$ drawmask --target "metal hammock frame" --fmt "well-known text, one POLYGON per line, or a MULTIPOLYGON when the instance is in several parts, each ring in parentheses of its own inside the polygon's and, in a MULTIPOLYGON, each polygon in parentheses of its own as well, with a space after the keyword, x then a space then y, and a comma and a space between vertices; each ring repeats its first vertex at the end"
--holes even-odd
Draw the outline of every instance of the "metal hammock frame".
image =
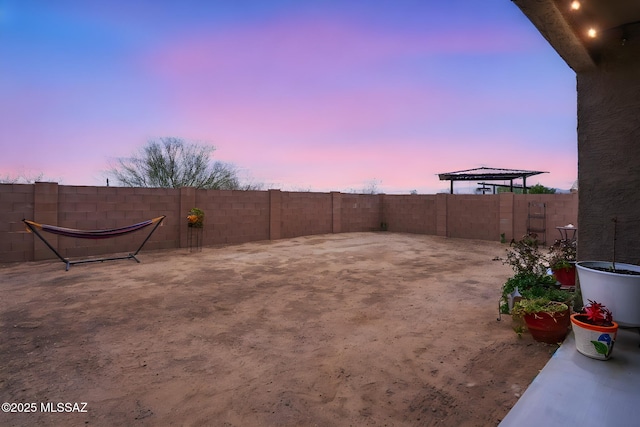
POLYGON ((60 227, 46 224, 41 224, 25 219, 22 220, 30 231, 40 238, 45 244, 60 260, 66 264, 66 271, 68 271, 71 265, 84 263, 110 261, 111 260, 132 259, 139 263, 141 262, 135 256, 140 252, 151 236, 166 217, 162 216, 124 227, 100 230, 84 230, 60 227), (91 239, 102 239, 111 238, 131 233, 147 227, 153 224, 156 224, 135 252, 124 256, 104 258, 93 258, 73 261, 62 256, 38 231, 39 229, 45 232, 68 237, 91 239))

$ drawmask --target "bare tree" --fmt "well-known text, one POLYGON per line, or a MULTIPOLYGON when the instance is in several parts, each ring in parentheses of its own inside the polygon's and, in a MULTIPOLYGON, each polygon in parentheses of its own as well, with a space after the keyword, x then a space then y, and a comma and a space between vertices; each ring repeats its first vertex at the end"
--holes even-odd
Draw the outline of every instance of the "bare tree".
POLYGON ((366 182, 365 181, 365 186, 361 189, 356 189, 352 188, 344 191, 355 194, 380 194, 381 192, 377 186, 382 182, 374 178, 366 182))
MULTIPOLYGON (((36 174, 24 173, 19 173, 21 174, 13 175, 8 174, 0 177, 0 183, 17 184, 32 184, 36 182, 43 181, 52 181, 49 179, 45 178, 43 173, 36 174)), ((59 181, 58 179, 54 181, 59 181)))
POLYGON ((150 141, 141 149, 139 153, 131 157, 117 159, 117 164, 108 171, 121 185, 132 187, 154 187, 169 188, 192 187, 203 189, 250 189, 242 186, 239 180, 236 167, 231 164, 218 161, 210 162, 210 156, 216 147, 187 142, 179 138, 166 137, 150 141))
POLYGON ((360 191, 364 194, 379 194, 380 192, 378 185, 382 182, 374 178, 366 183, 365 187, 360 191))

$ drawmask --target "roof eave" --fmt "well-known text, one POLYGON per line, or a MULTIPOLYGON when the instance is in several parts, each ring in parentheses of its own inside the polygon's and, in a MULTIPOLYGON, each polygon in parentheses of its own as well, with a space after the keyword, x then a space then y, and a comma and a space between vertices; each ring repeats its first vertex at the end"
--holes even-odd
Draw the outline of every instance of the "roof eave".
POLYGON ((562 13, 558 8, 557 4, 552 0, 511 0, 527 17, 549 43, 564 60, 570 68, 577 72, 584 71, 596 67, 596 63, 582 40, 573 30, 562 13))

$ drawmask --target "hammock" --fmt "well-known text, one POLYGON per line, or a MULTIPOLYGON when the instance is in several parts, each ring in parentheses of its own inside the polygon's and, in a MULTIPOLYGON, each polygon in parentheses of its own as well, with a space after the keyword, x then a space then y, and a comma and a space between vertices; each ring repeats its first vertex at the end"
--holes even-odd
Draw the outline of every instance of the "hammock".
POLYGON ((39 223, 24 219, 23 220, 29 231, 37 235, 47 246, 51 250, 55 253, 58 258, 66 264, 66 270, 69 270, 70 265, 81 263, 94 262, 100 262, 109 260, 132 259, 139 263, 140 261, 135 257, 146 243, 157 228, 162 222, 166 216, 162 216, 124 227, 100 230, 84 230, 61 227, 39 223), (57 250, 37 231, 39 230, 53 234, 69 237, 89 239, 103 239, 115 237, 131 233, 155 224, 153 228, 134 254, 129 253, 127 256, 95 259, 90 259, 71 261, 61 256, 57 250))
POLYGON ((137 231, 165 218, 163 217, 156 218, 128 226, 119 228, 100 230, 83 230, 67 228, 44 224, 40 224, 29 220, 22 220, 27 224, 47 232, 68 237, 92 239, 102 239, 114 237, 137 231))

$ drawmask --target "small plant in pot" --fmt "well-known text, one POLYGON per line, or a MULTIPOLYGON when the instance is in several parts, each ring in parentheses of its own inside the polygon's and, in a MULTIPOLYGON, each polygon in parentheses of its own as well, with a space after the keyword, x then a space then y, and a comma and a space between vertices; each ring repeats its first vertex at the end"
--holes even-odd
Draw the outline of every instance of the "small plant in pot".
POLYGON ((571 315, 571 320, 575 337, 576 349, 582 354, 588 357, 600 360, 606 360, 610 358, 618 331, 618 324, 613 319, 611 311, 604 305, 590 299, 581 312, 571 315))
POLYGON ((204 213, 201 209, 197 208, 192 208, 189 212, 187 219, 187 223, 188 227, 193 228, 203 228, 204 213))
POLYGON ((543 297, 519 300, 514 306, 511 315, 523 318, 530 333, 536 341, 552 344, 556 344, 562 342, 565 338, 568 332, 570 323, 570 317, 569 306, 563 302, 554 301, 547 297, 543 297))
POLYGON ((576 263, 577 241, 569 239, 559 239, 554 242, 554 244, 549 247, 548 258, 548 263, 549 267, 552 271, 555 278, 562 286, 569 287, 575 287, 576 263))
POLYGON ((545 256, 539 249, 539 245, 536 233, 531 233, 523 236, 521 240, 511 242, 510 247, 507 251, 507 260, 503 263, 510 265, 515 274, 524 273, 528 273, 539 277, 546 276, 545 256))
MULTIPOLYGON (((510 247, 507 251, 507 258, 504 263, 510 265, 514 272, 513 276, 506 281, 502 288, 500 307, 500 314, 509 314, 513 306, 514 297, 529 299, 533 299, 547 296, 556 283, 554 277, 547 274, 547 262, 543 253, 539 249, 535 234, 528 234, 518 241, 511 242, 510 247)), ((564 292, 556 295, 551 295, 551 300, 564 302, 570 295, 564 292)))

